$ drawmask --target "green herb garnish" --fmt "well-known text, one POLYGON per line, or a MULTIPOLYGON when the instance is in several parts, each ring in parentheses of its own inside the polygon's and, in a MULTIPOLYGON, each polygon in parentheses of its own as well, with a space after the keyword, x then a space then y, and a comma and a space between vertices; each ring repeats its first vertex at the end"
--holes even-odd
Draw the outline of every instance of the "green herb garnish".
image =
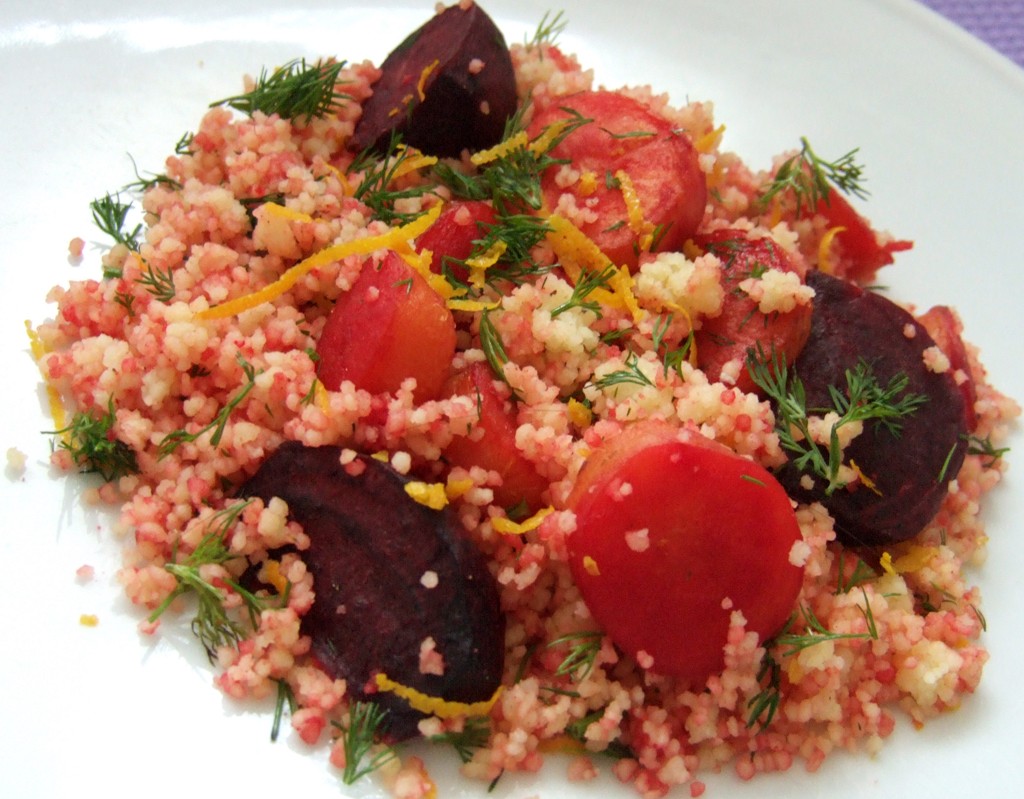
POLYGON ((285 119, 300 120, 308 124, 312 119, 325 116, 337 107, 339 101, 349 96, 337 90, 340 70, 345 66, 345 61, 308 64, 304 58, 292 60, 268 73, 263 69, 254 87, 248 92, 213 102, 210 107, 226 105, 249 116, 258 111, 268 115, 276 114, 285 119))
POLYGON ((348 727, 344 727, 336 722, 331 722, 340 730, 345 756, 345 764, 342 777, 344 783, 350 785, 383 766, 397 756, 393 748, 381 745, 381 749, 369 757, 367 764, 362 763, 370 754, 374 746, 375 739, 388 712, 374 703, 357 701, 350 706, 348 727))
POLYGON ((50 431, 46 434, 62 437, 57 443, 58 448, 68 451, 80 470, 89 473, 97 473, 107 482, 139 471, 135 453, 130 447, 112 434, 116 415, 112 398, 105 413, 97 417, 93 411, 81 411, 74 414, 70 424, 60 430, 50 431))
POLYGON ((839 476, 842 459, 838 430, 844 425, 857 421, 872 421, 886 430, 890 435, 898 437, 901 429, 901 419, 916 412, 927 400, 927 396, 906 392, 909 380, 905 372, 894 375, 885 386, 880 385, 869 362, 861 359, 854 368, 845 370, 846 389, 844 393, 834 386, 828 387, 833 408, 808 408, 803 383, 795 372, 790 372, 783 358, 775 352, 769 360, 761 350, 747 354, 747 367, 752 379, 774 403, 776 418, 776 430, 783 448, 796 456, 794 464, 798 470, 813 474, 827 481, 825 492, 827 496, 846 484, 839 476), (834 412, 840 416, 831 429, 829 445, 825 447, 812 440, 809 415, 834 412))
POLYGON ((90 205, 94 222, 101 231, 112 238, 117 244, 121 244, 133 251, 138 251, 140 246, 138 238, 144 226, 140 223, 126 233, 125 228, 128 214, 132 207, 132 202, 122 203, 119 194, 108 194, 103 197, 92 201, 90 205))
POLYGON ((833 185, 845 194, 851 194, 864 200, 868 193, 863 187, 863 166, 854 161, 859 148, 854 149, 832 161, 822 158, 815 153, 806 138, 801 137, 801 152, 784 161, 777 170, 773 179, 763 188, 757 200, 757 206, 763 210, 777 196, 789 191, 794 194, 796 201, 796 214, 799 218, 804 205, 812 213, 816 210, 818 203, 823 200, 827 201, 833 185))

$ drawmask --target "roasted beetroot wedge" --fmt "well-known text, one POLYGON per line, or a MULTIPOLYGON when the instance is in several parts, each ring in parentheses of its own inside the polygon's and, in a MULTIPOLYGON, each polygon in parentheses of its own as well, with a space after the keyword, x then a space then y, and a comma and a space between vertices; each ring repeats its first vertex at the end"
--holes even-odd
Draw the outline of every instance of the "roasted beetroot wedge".
POLYGON ((458 156, 464 148, 473 151, 493 146, 501 140, 507 119, 515 113, 517 103, 515 79, 511 59, 504 37, 487 14, 475 3, 466 8, 456 5, 445 9, 404 40, 383 62, 381 76, 372 87, 373 95, 363 104, 363 112, 350 143, 352 149, 385 151, 394 133, 400 135, 403 142, 434 156, 458 156))
POLYGON ((807 408, 833 408, 829 386, 845 390, 845 372, 866 361, 879 385, 886 385, 895 376, 906 375, 906 392, 927 398, 913 413, 902 418, 896 435, 871 420, 864 423, 864 430, 844 451, 844 463, 854 462, 865 479, 825 495, 818 480, 810 491, 803 484, 804 474, 789 466, 779 476, 791 495, 805 501, 821 501, 834 517, 839 539, 849 546, 884 546, 910 538, 920 531, 937 513, 950 481, 956 477, 965 456, 967 427, 963 396, 949 372, 936 373, 926 366, 925 350, 937 346, 925 328, 903 309, 880 294, 862 289, 850 282, 814 270, 807 275, 807 283, 816 291, 809 339, 793 366, 805 387, 807 408))
POLYGON ((314 578, 315 603, 302 622, 304 631, 312 637, 312 653, 328 674, 346 679, 350 696, 371 698, 387 709, 386 737, 393 742, 414 736, 420 713, 391 693, 374 694, 373 677, 379 673, 428 695, 451 701, 474 702, 489 699, 501 681, 504 651, 504 624, 494 583, 481 552, 459 533, 460 525, 450 512, 433 510, 411 499, 405 490, 407 480, 385 464, 363 455, 343 466, 339 447, 309 447, 290 441, 274 452, 239 490, 242 496, 279 497, 287 501, 291 517, 301 523, 311 542, 303 557, 314 578), (421 647, 429 637, 443 660, 443 674, 423 674, 420 667, 421 647))

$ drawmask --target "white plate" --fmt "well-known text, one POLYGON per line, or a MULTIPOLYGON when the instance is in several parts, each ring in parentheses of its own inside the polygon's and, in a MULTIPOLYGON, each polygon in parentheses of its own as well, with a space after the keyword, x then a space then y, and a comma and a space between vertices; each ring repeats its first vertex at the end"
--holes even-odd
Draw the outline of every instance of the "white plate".
MULTIPOLYGON (((310 756, 291 735, 271 745, 269 708, 238 707, 211 686, 213 673, 185 626, 168 625, 155 640, 142 640, 135 629, 138 617, 114 581, 118 550, 100 514, 79 504, 80 481, 58 479, 48 468, 47 418, 22 324, 53 313, 42 299, 51 285, 98 274, 99 245, 90 243, 82 266, 68 264, 66 244, 74 235, 99 243, 87 203, 132 179, 129 152, 143 170, 158 172, 180 134, 196 125, 208 101, 237 92, 242 74, 298 56, 380 57, 431 13, 432 1, 274 0, 178 0, 167 13, 111 0, 79 4, 4 0, 0 36, 4 163, 0 205, 0 262, 2 266, 3 450, 13 446, 30 455, 23 479, 0 478, 6 520, 0 533, 0 591, 7 614, 0 658, 0 796, 55 797, 90 791, 157 798, 230 791, 247 796, 344 796, 322 750, 310 756), (96 566, 95 580, 79 585, 74 571, 85 562, 96 566), (98 628, 80 626, 81 613, 98 614, 98 628)), ((570 27, 560 40, 608 85, 650 83, 677 98, 711 99, 727 128, 725 144, 758 167, 805 135, 826 154, 860 146, 873 196, 866 210, 877 223, 917 243, 881 276, 899 299, 956 305, 998 388, 1024 399, 1019 356, 1024 329, 1019 312, 1024 286, 1020 239, 1024 226, 1024 72, 932 13, 908 1, 740 0, 685 4, 672 0, 564 0, 570 27)), ((1018 681, 1024 650, 1018 628, 1024 613, 1019 573, 1024 544, 1013 520, 1024 515, 1020 473, 1024 438, 1016 432, 1010 476, 988 503, 991 560, 975 574, 983 589, 992 658, 978 693, 960 709, 915 732, 904 716, 891 743, 877 757, 834 755, 815 776, 800 768, 743 785, 730 774, 707 778, 710 797, 1007 796, 1024 786, 1018 730, 1024 707, 1018 681)), ((633 796, 612 779, 568 787, 561 762, 551 761, 540 778, 502 779, 492 797, 633 796)), ((491 0, 486 6, 512 40, 522 41, 551 6, 546 0, 491 0)), ((441 797, 486 797, 485 786, 459 784, 441 765, 431 765, 442 780, 441 797)))

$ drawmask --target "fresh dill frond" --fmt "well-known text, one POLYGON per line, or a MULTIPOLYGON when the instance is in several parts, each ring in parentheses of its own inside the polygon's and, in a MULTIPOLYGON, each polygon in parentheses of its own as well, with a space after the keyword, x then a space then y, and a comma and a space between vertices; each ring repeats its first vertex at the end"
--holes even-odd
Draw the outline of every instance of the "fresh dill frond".
POLYGON ((297 701, 291 687, 285 679, 275 679, 277 686, 277 692, 272 726, 270 738, 272 742, 276 742, 279 735, 286 707, 288 712, 294 714, 298 706, 297 701))
POLYGON ((849 577, 845 577, 844 550, 839 551, 837 564, 838 576, 836 592, 838 596, 877 578, 877 574, 863 559, 858 557, 854 568, 849 577))
POLYGON ((339 730, 343 745, 345 760, 342 777, 344 783, 349 786, 394 759, 397 755, 394 748, 374 743, 388 712, 375 703, 358 701, 352 704, 349 711, 349 721, 347 726, 332 722, 339 730), (379 748, 377 752, 371 753, 376 744, 379 748))
POLYGON ((226 105, 249 116, 258 111, 268 115, 276 114, 282 118, 309 123, 312 119, 324 117, 336 108, 340 100, 347 99, 348 95, 337 90, 339 75, 346 62, 336 61, 309 63, 303 58, 290 61, 268 73, 264 68, 250 91, 210 103, 210 107, 226 105))
POLYGON ((146 290, 158 300, 164 303, 170 303, 176 295, 176 291, 172 272, 169 268, 165 270, 157 269, 147 263, 145 274, 138 278, 137 282, 146 288, 146 290))
POLYGON ((499 379, 504 380, 504 366, 508 363, 509 359, 501 338, 490 317, 490 311, 484 310, 481 314, 479 320, 479 336, 482 349, 493 372, 499 379))
POLYGON ((864 167, 856 161, 858 147, 831 161, 822 158, 813 150, 805 137, 801 137, 801 151, 783 162, 776 171, 773 179, 763 187, 756 201, 757 206, 763 211, 775 197, 791 191, 796 199, 796 216, 800 216, 804 206, 813 214, 819 202, 827 201, 832 187, 837 188, 845 194, 864 199, 868 193, 863 187, 864 177, 864 167))
MULTIPOLYGON (((586 732, 588 727, 604 718, 604 710, 598 709, 586 715, 567 724, 565 728, 565 734, 571 739, 581 744, 587 744, 586 732)), ((635 754, 629 746, 616 739, 608 742, 607 746, 599 753, 615 759, 635 758, 635 754)))
POLYGON ((116 419, 113 399, 110 399, 106 413, 98 416, 91 410, 76 412, 67 427, 46 433, 58 437, 56 446, 68 452, 81 471, 89 473, 97 473, 106 481, 137 473, 139 469, 135 452, 125 443, 114 436, 113 426, 116 419))
POLYGON ((138 251, 141 246, 138 239, 144 226, 140 223, 129 231, 125 230, 128 215, 133 205, 131 201, 125 203, 121 202, 119 194, 108 194, 103 197, 93 200, 90 204, 93 220, 97 227, 104 233, 109 236, 118 244, 122 244, 133 251, 138 251))
POLYGON ((393 132, 387 149, 382 156, 369 147, 358 155, 347 170, 346 175, 361 174, 360 181, 353 191, 353 197, 368 206, 373 212, 375 217, 389 224, 406 224, 421 212, 404 213, 396 210, 396 204, 401 200, 421 197, 433 191, 432 185, 423 184, 397 189, 391 185, 403 172, 405 164, 412 152, 403 146, 399 135, 393 132))
POLYGON ((176 155, 193 155, 195 151, 193 150, 194 138, 194 133, 190 131, 185 131, 178 140, 173 148, 176 155))
POLYGON ((491 732, 489 720, 482 716, 474 716, 466 719, 461 730, 450 730, 443 733, 431 736, 429 740, 436 743, 450 744, 454 749, 463 763, 468 763, 472 758, 475 751, 484 747, 488 744, 491 732))
POLYGON ((999 460, 1010 451, 1010 447, 996 447, 989 436, 984 438, 972 435, 965 436, 968 446, 968 455, 977 455, 990 459, 983 465, 987 468, 991 468, 999 460))
POLYGON ((551 319, 573 308, 578 308, 592 312, 599 320, 602 316, 600 304, 589 297, 595 290, 607 288, 609 282, 617 273, 618 269, 614 265, 610 264, 600 272, 588 270, 583 273, 574 287, 570 298, 551 311, 551 319))
POLYGON ((604 634, 599 631, 579 631, 564 635, 551 641, 546 648, 555 649, 565 646, 569 647, 568 654, 555 670, 555 676, 567 676, 577 682, 586 678, 594 667, 604 634))
POLYGON ((168 456, 183 444, 193 442, 210 430, 214 431, 209 442, 214 446, 218 446, 222 437, 228 421, 234 409, 238 407, 255 385, 255 381, 258 374, 254 368, 241 354, 237 352, 236 359, 248 380, 242 387, 222 408, 213 420, 195 433, 189 433, 183 429, 174 430, 164 437, 158 446, 158 451, 161 458, 168 456))
POLYGON ((177 181, 172 179, 164 174, 160 174, 150 173, 150 177, 143 177, 140 173, 134 158, 129 153, 128 157, 131 162, 136 179, 123 187, 123 191, 131 191, 144 192, 158 185, 162 185, 174 189, 181 189, 182 185, 177 181))
POLYGON ((842 454, 838 431, 844 425, 857 421, 871 421, 885 429, 890 435, 898 437, 901 430, 901 419, 916 412, 928 400, 927 396, 906 391, 909 380, 905 373, 895 374, 884 387, 878 381, 869 362, 861 359, 854 368, 845 370, 846 390, 829 385, 829 394, 834 406, 830 408, 808 408, 803 383, 795 372, 790 372, 783 358, 774 352, 769 357, 759 348, 748 353, 746 364, 751 378, 773 402, 776 418, 776 430, 783 448, 795 456, 794 464, 798 470, 816 475, 826 481, 825 495, 829 496, 837 489, 847 485, 840 477, 842 454), (813 413, 823 415, 834 411, 840 416, 832 427, 828 447, 818 443, 811 436, 810 417, 813 413))
POLYGON ((197 610, 190 627, 204 647, 211 661, 215 659, 217 647, 236 646, 246 635, 241 623, 232 616, 226 605, 226 589, 241 597, 252 630, 257 627, 259 615, 265 608, 265 601, 230 578, 220 578, 223 588, 208 581, 203 575, 203 566, 221 565, 244 556, 231 551, 227 543, 231 529, 251 500, 245 500, 221 509, 212 516, 205 533, 193 551, 180 561, 172 560, 164 565, 164 569, 177 579, 177 586, 149 616, 149 621, 154 623, 179 596, 191 593, 196 597, 197 610))
POLYGON ((691 329, 678 347, 671 347, 664 341, 673 320, 673 314, 669 313, 664 317, 659 317, 655 320, 652 330, 652 345, 655 353, 660 354, 664 373, 666 377, 673 371, 681 378, 683 377, 682 364, 689 361, 695 345, 695 332, 691 329))
POLYGON ((524 41, 525 47, 529 49, 539 47, 544 44, 553 45, 560 34, 564 31, 568 24, 568 20, 564 18, 564 11, 560 10, 552 16, 550 11, 545 12, 537 26, 531 39, 524 41))
POLYGON ((618 385, 629 384, 650 387, 655 387, 655 383, 640 369, 638 356, 634 352, 629 352, 624 363, 624 368, 611 372, 599 378, 590 381, 590 385, 600 390, 604 390, 618 385))

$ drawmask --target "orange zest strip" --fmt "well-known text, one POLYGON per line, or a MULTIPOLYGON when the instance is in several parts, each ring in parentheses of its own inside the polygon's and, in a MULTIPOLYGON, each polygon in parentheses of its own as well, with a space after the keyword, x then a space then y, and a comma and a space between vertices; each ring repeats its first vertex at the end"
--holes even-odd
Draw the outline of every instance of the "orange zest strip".
POLYGON ((493 147, 474 153, 470 158, 471 163, 477 166, 481 166, 503 157, 509 153, 527 146, 529 142, 527 134, 524 130, 499 143, 493 147))
POLYGON ((616 171, 615 176, 617 180, 626 206, 628 223, 631 229, 637 237, 639 246, 642 252, 648 252, 653 242, 654 225, 644 218, 643 209, 639 197, 628 173, 621 169, 616 171))
POLYGON ((352 255, 368 255, 380 249, 400 247, 429 228, 440 214, 442 204, 437 204, 408 224, 390 230, 384 234, 357 239, 326 247, 285 271, 277 280, 254 292, 206 309, 196 314, 197 319, 206 320, 228 318, 274 300, 293 287, 298 280, 313 270, 352 255))
MULTIPOLYGON (((54 424, 54 430, 64 430, 67 426, 65 409, 59 393, 43 373, 44 381, 47 393, 49 411, 54 424)), ((47 349, 40 339, 37 332, 33 328, 29 320, 25 320, 24 324, 30 343, 30 350, 33 358, 40 367, 42 373, 41 360, 47 353, 47 349)))
POLYGON ((428 79, 432 72, 436 69, 439 64, 439 60, 435 59, 432 63, 425 67, 421 72, 417 85, 417 92, 420 103, 425 100, 425 86, 428 79))
POLYGON ((434 510, 442 510, 448 503, 448 498, 445 483, 429 483, 418 481, 411 481, 404 485, 405 493, 416 502, 434 510))
POLYGON ((506 535, 521 535, 538 528, 546 517, 555 511, 553 507, 547 507, 538 511, 532 516, 520 523, 515 522, 505 517, 495 517, 492 521, 492 526, 496 532, 506 535))
POLYGON ((830 250, 832 242, 836 236, 847 229, 843 226, 837 226, 829 229, 822 237, 819 243, 818 252, 818 267, 820 271, 829 274, 833 274, 834 270, 834 266, 831 262, 830 255, 830 250))
POLYGON ((472 703, 451 701, 425 694, 415 689, 392 680, 383 673, 376 673, 374 680, 378 690, 392 693, 406 700, 412 708, 426 714, 444 719, 465 716, 487 715, 490 711, 502 692, 504 686, 499 686, 489 699, 472 703))

